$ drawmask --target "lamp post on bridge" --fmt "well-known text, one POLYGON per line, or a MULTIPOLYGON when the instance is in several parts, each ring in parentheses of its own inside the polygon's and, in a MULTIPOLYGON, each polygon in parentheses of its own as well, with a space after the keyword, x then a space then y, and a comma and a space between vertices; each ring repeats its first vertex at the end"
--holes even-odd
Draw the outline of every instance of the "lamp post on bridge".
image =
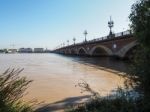
MULTIPOLYGON (((109 37, 112 38, 113 37, 112 28, 114 25, 114 23, 112 19, 111 20, 111 15, 110 17, 110 21, 108 21, 108 26, 110 29, 109 37)), ((113 40, 112 42, 112 46, 113 52, 116 53, 117 45, 113 40)), ((115 55, 116 54, 114 54, 114 55, 115 55)))
POLYGON ((63 43, 63 48, 65 45, 65 43, 63 43))
POLYGON ((15 45, 16 44, 11 44, 10 47, 11 45, 13 50, 15 46, 15 45))
POLYGON ((88 33, 87 33, 86 29, 83 34, 85 35, 85 42, 87 42, 87 41, 86 37, 88 33))
POLYGON ((69 40, 67 40, 68 45, 69 47, 69 40))
POLYGON ((108 26, 110 29, 109 37, 110 36, 112 36, 112 28, 114 25, 114 23, 111 19, 111 15, 110 17, 110 21, 108 21, 108 26))
POLYGON ((76 38, 74 36, 73 40, 75 46, 75 44, 76 38))

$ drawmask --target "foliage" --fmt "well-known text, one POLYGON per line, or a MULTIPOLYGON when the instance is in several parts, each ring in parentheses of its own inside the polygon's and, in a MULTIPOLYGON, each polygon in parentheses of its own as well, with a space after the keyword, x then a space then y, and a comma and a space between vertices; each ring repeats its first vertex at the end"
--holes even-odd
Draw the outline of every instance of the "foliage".
POLYGON ((131 73, 129 74, 133 80, 136 84, 136 89, 143 95, 143 99, 142 101, 144 105, 140 108, 143 108, 145 112, 149 112, 150 110, 150 70, 149 65, 150 67, 150 60, 149 62, 150 56, 150 0, 138 0, 132 7, 132 11, 129 17, 132 23, 131 27, 134 33, 134 35, 139 43, 139 48, 135 57, 135 58, 132 69, 131 73))
POLYGON ((104 98, 106 99, 102 99, 92 100, 91 102, 83 104, 80 105, 80 104, 75 107, 74 108, 69 110, 69 112, 137 112, 141 109, 138 109, 138 106, 140 106, 140 103, 139 105, 135 105, 138 104, 132 101, 134 100, 128 100, 121 98, 123 99, 119 98, 113 99, 108 99, 104 98))
POLYGON ((132 23, 131 27, 134 32, 134 34, 138 41, 140 45, 140 47, 136 55, 134 63, 132 73, 130 74, 137 76, 134 80, 138 85, 146 97, 148 93, 149 95, 150 90, 150 86, 149 88, 150 82, 150 71, 149 67, 150 63, 149 59, 150 59, 150 25, 150 1, 148 0, 140 0, 132 6, 132 11, 129 17, 132 23))
POLYGON ((24 94, 25 89, 26 91, 27 86, 31 81, 32 80, 28 80, 24 77, 19 77, 20 72, 24 69, 19 70, 21 69, 13 69, 11 70, 9 69, 4 72, 4 73, 0 75, 0 112, 32 112, 32 110, 30 106, 21 102, 20 97, 21 99, 24 94))
POLYGON ((134 4, 133 4, 131 9, 131 13, 129 17, 131 22, 132 22, 131 27, 133 31, 135 36, 140 44, 145 48, 143 49, 150 50, 150 38, 149 40, 150 34, 150 0, 139 0, 134 4))
POLYGON ((115 93, 116 94, 105 96, 107 97, 101 97, 99 94, 99 93, 93 91, 88 84, 84 81, 84 82, 78 84, 79 87, 81 87, 82 92, 86 92, 84 91, 91 93, 91 97, 90 100, 85 103, 78 104, 73 107, 67 109, 66 112, 140 112, 143 110, 140 108, 142 104, 143 105, 138 97, 133 98, 130 91, 126 91, 118 87, 115 93))
POLYGON ((82 81, 78 83, 75 87, 80 87, 81 89, 81 93, 85 92, 89 92, 91 95, 92 99, 96 99, 101 96, 100 95, 97 91, 96 93, 85 80, 80 80, 82 81))

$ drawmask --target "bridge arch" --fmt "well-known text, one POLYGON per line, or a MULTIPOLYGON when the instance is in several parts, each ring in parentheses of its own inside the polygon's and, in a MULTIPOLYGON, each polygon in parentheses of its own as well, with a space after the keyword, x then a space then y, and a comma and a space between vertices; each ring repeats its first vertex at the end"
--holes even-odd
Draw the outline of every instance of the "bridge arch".
POLYGON ((65 54, 65 50, 61 50, 60 52, 61 54, 65 54))
POLYGON ((108 48, 104 46, 100 45, 97 45, 93 47, 90 51, 90 55, 93 56, 111 56, 113 54, 111 50, 111 49, 108 48))
POLYGON ((73 55, 77 54, 76 49, 72 49, 71 48, 70 53, 73 55))
POLYGON ((71 50, 70 49, 66 49, 65 52, 65 54, 71 54, 71 50))
POLYGON ((130 53, 128 52, 132 53, 129 51, 134 51, 132 50, 136 49, 137 45, 138 45, 137 41, 134 41, 128 44, 118 51, 117 55, 122 58, 125 58, 127 55, 128 54, 130 53))
POLYGON ((85 48, 83 47, 82 47, 78 49, 77 54, 80 55, 87 55, 87 52, 85 48))

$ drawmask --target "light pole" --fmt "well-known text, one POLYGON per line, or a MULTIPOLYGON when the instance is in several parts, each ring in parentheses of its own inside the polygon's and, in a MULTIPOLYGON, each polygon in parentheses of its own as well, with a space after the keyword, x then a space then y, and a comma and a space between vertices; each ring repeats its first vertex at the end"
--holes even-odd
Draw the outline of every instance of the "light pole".
POLYGON ((74 46, 75 44, 76 38, 74 36, 73 40, 74 42, 74 46))
POLYGON ((10 47, 11 45, 13 50, 15 46, 15 45, 16 44, 11 44, 10 47))
POLYGON ((111 19, 111 15, 110 17, 110 21, 108 21, 108 27, 110 28, 110 32, 109 35, 112 36, 112 28, 114 25, 114 23, 111 19))
MULTIPOLYGON (((109 34, 110 38, 113 37, 112 30, 113 25, 114 27, 114 23, 111 19, 111 15, 110 17, 110 21, 108 21, 108 26, 110 29, 110 33, 109 34)), ((112 47, 114 52, 116 52, 117 45, 113 40, 112 42, 112 47)))
POLYGON ((68 45, 69 47, 69 40, 67 40, 68 45))
POLYGON ((87 41, 86 38, 87 34, 88 34, 86 30, 85 30, 83 34, 85 35, 85 43, 87 41))

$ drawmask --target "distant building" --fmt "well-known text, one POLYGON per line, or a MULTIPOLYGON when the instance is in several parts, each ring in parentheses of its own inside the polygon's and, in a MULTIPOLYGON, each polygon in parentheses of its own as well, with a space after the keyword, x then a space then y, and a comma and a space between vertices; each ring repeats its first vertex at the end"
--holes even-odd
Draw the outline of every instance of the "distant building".
POLYGON ((44 51, 44 49, 42 48, 34 48, 34 52, 37 53, 43 53, 44 51))
POLYGON ((20 53, 32 53, 32 51, 33 53, 32 48, 21 48, 17 51, 20 53))
POLYGON ((0 49, 0 53, 8 53, 8 50, 6 49, 0 49))
POLYGON ((8 49, 8 53, 17 53, 17 49, 8 49))
POLYGON ((3 49, 5 53, 8 53, 8 49, 3 49))
POLYGON ((4 53, 4 50, 2 49, 0 49, 0 53, 4 53))

